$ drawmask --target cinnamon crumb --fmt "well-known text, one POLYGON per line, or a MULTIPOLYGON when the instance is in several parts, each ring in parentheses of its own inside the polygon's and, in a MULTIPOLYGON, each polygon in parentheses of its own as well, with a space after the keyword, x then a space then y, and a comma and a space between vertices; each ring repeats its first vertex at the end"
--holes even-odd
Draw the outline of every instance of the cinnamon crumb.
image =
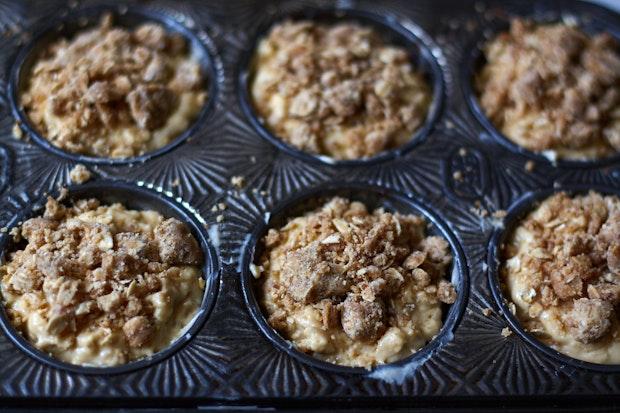
POLYGON ((19 140, 21 140, 24 138, 24 134, 22 129, 19 123, 17 122, 15 122, 12 129, 12 133, 13 137, 19 140))
POLYGON ((231 179, 231 183, 234 187, 238 188, 242 188, 244 186, 245 182, 245 180, 243 176, 233 176, 231 179))
POLYGON ((535 168, 536 165, 534 161, 532 160, 528 160, 525 164, 524 169, 528 172, 533 172, 535 168))
POLYGON ((70 179, 73 183, 77 184, 81 184, 86 182, 91 179, 91 172, 82 164, 76 164, 71 170, 69 174, 70 179))
POLYGON ((501 209, 496 211, 492 213, 493 218, 502 219, 506 217, 507 215, 507 211, 501 209))

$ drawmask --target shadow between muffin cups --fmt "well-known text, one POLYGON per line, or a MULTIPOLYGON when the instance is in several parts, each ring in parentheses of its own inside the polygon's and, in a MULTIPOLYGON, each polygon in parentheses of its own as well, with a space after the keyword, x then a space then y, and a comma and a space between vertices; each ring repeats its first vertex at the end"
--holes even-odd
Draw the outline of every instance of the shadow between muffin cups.
POLYGON ((555 350, 535 337, 524 329, 516 315, 512 314, 508 306, 509 297, 505 295, 500 277, 499 271, 502 263, 501 258, 502 245, 515 228, 526 215, 534 210, 540 202, 559 192, 566 192, 571 195, 587 194, 588 191, 593 190, 605 195, 613 195, 620 196, 620 189, 611 188, 598 185, 588 185, 578 184, 526 193, 514 202, 507 211, 503 227, 495 229, 490 239, 487 252, 488 281, 494 299, 511 330, 521 337, 528 345, 566 365, 578 368, 588 369, 608 373, 620 373, 620 364, 598 364, 577 359, 555 350))
MULTIPOLYGON (((533 151, 523 147, 514 142, 501 132, 487 116, 480 104, 474 85, 474 79, 486 61, 483 51, 484 44, 505 31, 509 30, 510 26, 509 21, 493 21, 473 34, 472 38, 464 50, 458 76, 461 84, 461 89, 469 110, 491 138, 502 147, 514 153, 542 163, 548 163, 556 167, 573 168, 589 168, 606 166, 620 161, 620 152, 603 158, 593 159, 561 159, 554 160, 540 152, 533 151)), ((563 16, 560 10, 554 11, 549 11, 541 16, 512 16, 516 17, 529 17, 539 24, 559 23, 568 19, 576 19, 578 27, 590 35, 603 32, 608 32, 620 42, 620 33, 617 27, 593 19, 586 21, 576 16, 563 16)))
POLYGON ((296 194, 283 201, 268 214, 264 221, 258 223, 243 246, 240 271, 242 289, 245 301, 251 316, 264 336, 279 350, 310 366, 338 373, 355 374, 380 374, 384 369, 402 368, 407 374, 411 368, 416 368, 430 358, 437 351, 451 340, 464 312, 469 292, 469 280, 468 269, 464 254, 456 237, 450 230, 444 220, 421 201, 415 200, 390 189, 358 183, 343 183, 335 182, 306 190, 296 194), (409 356, 394 362, 379 365, 370 369, 362 367, 353 367, 340 365, 318 359, 297 349, 293 343, 280 335, 268 322, 258 301, 254 286, 254 279, 249 267, 261 253, 260 241, 269 229, 284 224, 288 218, 294 218, 321 205, 321 201, 332 196, 341 196, 364 203, 370 211, 383 206, 386 210, 421 215, 427 220, 427 235, 440 235, 448 241, 453 258, 449 280, 455 285, 457 292, 457 300, 451 305, 442 305, 442 326, 438 334, 425 345, 409 356))
POLYGON ((25 134, 45 150, 63 158, 83 163, 111 165, 118 165, 142 162, 169 152, 183 143, 206 121, 214 106, 217 99, 218 89, 217 49, 208 37, 199 38, 193 31, 166 14, 140 6, 109 3, 71 11, 70 18, 61 13, 49 21, 37 22, 31 26, 38 28, 27 45, 19 51, 11 68, 8 87, 8 94, 13 116, 25 134), (20 102, 20 95, 26 84, 32 68, 45 47, 60 38, 71 38, 82 30, 94 27, 105 12, 111 12, 114 17, 114 26, 133 28, 145 23, 152 22, 159 24, 169 33, 177 33, 183 36, 187 42, 190 54, 198 60, 202 68, 207 99, 197 116, 186 129, 161 148, 136 156, 124 158, 100 157, 70 152, 54 145, 33 125, 20 102))
MULTIPOLYGON (((167 218, 173 217, 188 225, 193 235, 198 242, 204 255, 204 263, 202 267, 202 277, 205 281, 205 290, 201 304, 194 316, 184 328, 183 333, 167 347, 150 356, 116 366, 102 367, 79 365, 62 361, 38 349, 25 338, 11 323, 7 315, 4 303, 0 303, 0 327, 7 337, 22 351, 37 361, 53 367, 81 374, 99 374, 104 375, 126 373, 158 363, 180 351, 201 330, 213 307, 217 295, 220 266, 215 249, 210 245, 208 236, 203 226, 192 213, 163 194, 152 190, 118 181, 101 181, 69 187, 67 199, 62 201, 63 205, 68 201, 89 198, 96 198, 104 204, 119 202, 129 209, 144 210, 148 209, 157 211, 167 218)), ((6 260, 7 253, 18 248, 8 232, 27 219, 38 216, 44 211, 45 197, 33 204, 32 208, 23 211, 11 219, 7 226, 8 231, 0 237, 0 259, 3 264, 6 260)))
POLYGON ((255 32, 249 48, 243 52, 238 66, 237 81, 238 97, 243 113, 261 137, 285 153, 305 161, 335 166, 351 166, 370 165, 398 157, 422 143, 431 133, 442 110, 445 88, 442 69, 437 59, 443 59, 440 49, 420 27, 409 21, 402 21, 394 15, 379 15, 366 11, 349 8, 306 8, 288 13, 282 11, 267 23, 259 27, 255 32), (409 141, 399 147, 383 151, 372 157, 346 160, 335 159, 327 155, 315 154, 301 150, 286 142, 272 132, 255 110, 249 90, 253 79, 253 58, 259 42, 269 33, 271 28, 287 19, 296 20, 311 20, 321 23, 354 22, 371 27, 379 33, 388 44, 404 47, 407 51, 415 68, 421 71, 432 90, 432 97, 425 120, 412 134, 409 141))

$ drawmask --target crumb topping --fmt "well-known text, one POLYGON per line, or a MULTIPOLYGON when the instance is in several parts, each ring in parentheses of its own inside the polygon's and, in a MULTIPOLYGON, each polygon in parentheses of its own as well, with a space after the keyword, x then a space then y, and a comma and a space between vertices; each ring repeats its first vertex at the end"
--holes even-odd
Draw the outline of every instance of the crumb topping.
POLYGON ((425 120, 431 98, 430 89, 422 75, 412 67, 411 60, 404 48, 386 44, 372 28, 350 23, 327 25, 317 24, 310 21, 288 21, 275 26, 260 43, 255 58, 251 92, 254 106, 269 128, 280 138, 299 149, 340 159, 352 159, 368 157, 406 143, 425 120))
POLYGON ((95 199, 79 200, 70 208, 49 197, 43 216, 26 220, 21 227, 21 235, 27 246, 10 254, 7 263, 0 268, 3 301, 12 324, 38 348, 62 360, 75 364, 103 366, 120 364, 152 354, 166 347, 179 336, 201 303, 204 284, 200 269, 203 258, 201 249, 186 225, 173 218, 167 219, 155 211, 130 211, 120 204, 104 206, 95 199))
POLYGON ((87 168, 87 167, 82 164, 77 164, 70 170, 69 177, 73 183, 80 184, 84 183, 91 179, 91 172, 87 168))
POLYGON ((501 270, 511 296, 518 309, 517 313, 528 329, 537 332, 545 342, 576 358, 612 363, 620 362, 620 344, 617 337, 618 330, 617 317, 614 309, 620 302, 620 199, 615 196, 603 196, 595 192, 572 197, 562 192, 550 197, 520 223, 504 248, 505 261, 501 270))
POLYGON ((262 240, 265 250, 251 270, 257 281, 261 303, 272 326, 301 350, 328 361, 344 365, 370 367, 379 363, 391 362, 407 356, 426 344, 441 329, 441 303, 453 304, 458 296, 454 286, 446 280, 452 259, 448 242, 439 236, 426 236, 426 221, 420 216, 386 212, 383 208, 369 212, 364 204, 336 197, 315 210, 291 220, 283 228, 271 228, 262 240))
POLYGON ((191 56, 185 39, 179 34, 166 32, 162 25, 147 23, 131 30, 113 26, 111 14, 105 14, 97 27, 80 32, 71 40, 61 39, 49 45, 41 55, 30 74, 29 83, 21 97, 21 102, 28 116, 42 135, 57 147, 71 152, 95 156, 119 158, 134 156, 162 147, 187 128, 203 106, 206 95, 200 63, 191 56))
POLYGON ((503 32, 485 46, 484 51, 487 62, 477 77, 476 84, 482 108, 498 129, 517 144, 533 151, 542 152, 549 151, 552 158, 589 159, 607 156, 620 150, 620 56, 618 52, 618 43, 608 32, 591 36, 576 27, 562 23, 554 24, 537 24, 528 20, 514 19, 508 32, 503 32))

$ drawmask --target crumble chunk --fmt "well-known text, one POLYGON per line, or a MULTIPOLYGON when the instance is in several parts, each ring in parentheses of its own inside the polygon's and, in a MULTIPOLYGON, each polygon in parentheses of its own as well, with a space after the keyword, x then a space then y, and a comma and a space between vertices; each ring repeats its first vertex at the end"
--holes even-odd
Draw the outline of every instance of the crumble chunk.
POLYGON ((70 170, 69 177, 73 183, 80 184, 84 183, 91 179, 91 173, 85 165, 81 164, 77 164, 70 170))
POLYGON ((204 105, 206 94, 200 63, 191 55, 184 38, 177 33, 167 33, 163 27, 155 23, 146 23, 132 30, 114 26, 111 14, 105 14, 97 27, 83 30, 71 39, 58 39, 43 50, 29 75, 28 83, 20 98, 25 112, 41 135, 57 147, 70 152, 100 157, 123 158, 141 155, 164 146, 185 130, 196 117, 204 105))
POLYGON ((374 29, 350 22, 327 25, 306 21, 286 21, 273 27, 267 36, 259 43, 254 60, 250 90, 254 106, 268 128, 290 145, 307 152, 329 156, 338 159, 353 159, 369 157, 404 144, 425 121, 431 99, 431 90, 422 74, 416 71, 405 48, 386 44, 374 29))
POLYGON ((454 286, 445 279, 450 273, 452 258, 449 245, 442 237, 426 235, 426 221, 420 216, 386 212, 383 208, 369 211, 363 203, 334 196, 315 210, 290 220, 283 227, 270 229, 262 240, 264 251, 251 268, 260 303, 271 326, 300 350, 323 360, 341 365, 369 367, 398 360, 410 355, 437 335, 442 325, 442 303, 453 304, 458 296, 454 286))
POLYGON ((65 206, 49 197, 44 214, 24 222, 20 229, 26 244, 23 248, 10 253, 7 262, 0 269, 0 284, 4 306, 13 325, 37 348, 63 361, 78 365, 109 366, 122 364, 151 355, 165 348, 183 333, 201 304, 204 286, 201 274, 202 252, 186 225, 173 218, 165 219, 159 212, 128 210, 122 204, 102 205, 95 199, 78 200, 71 206, 65 206))
POLYGON ((608 32, 589 36, 577 27, 563 23, 549 24, 539 24, 523 19, 513 19, 509 31, 500 34, 485 45, 484 51, 486 63, 476 78, 475 83, 482 108, 495 126, 508 138, 524 148, 545 154, 551 159, 593 159, 612 155, 620 149, 620 56, 617 42, 608 32))
POLYGON ((585 195, 569 196, 565 191, 553 195, 545 200, 520 222, 508 239, 503 250, 503 262, 500 270, 507 292, 516 308, 516 314, 527 330, 535 331, 541 341, 559 351, 572 357, 591 362, 606 364, 617 364, 620 360, 620 342, 618 321, 615 309, 620 302, 620 269, 617 265, 620 254, 620 199, 616 196, 606 196, 593 191, 585 195))

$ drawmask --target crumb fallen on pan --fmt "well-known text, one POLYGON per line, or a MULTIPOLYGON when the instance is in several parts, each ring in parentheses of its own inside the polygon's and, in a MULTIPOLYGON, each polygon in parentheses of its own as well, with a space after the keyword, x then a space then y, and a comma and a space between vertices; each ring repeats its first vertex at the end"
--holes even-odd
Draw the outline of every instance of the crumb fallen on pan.
POLYGON ((234 187, 238 188, 242 188, 245 184, 245 180, 243 176, 233 176, 231 179, 231 183, 234 187))
POLYGON ((82 164, 76 164, 71 170, 69 174, 70 179, 73 183, 77 184, 81 184, 86 182, 91 179, 91 172, 82 164))

